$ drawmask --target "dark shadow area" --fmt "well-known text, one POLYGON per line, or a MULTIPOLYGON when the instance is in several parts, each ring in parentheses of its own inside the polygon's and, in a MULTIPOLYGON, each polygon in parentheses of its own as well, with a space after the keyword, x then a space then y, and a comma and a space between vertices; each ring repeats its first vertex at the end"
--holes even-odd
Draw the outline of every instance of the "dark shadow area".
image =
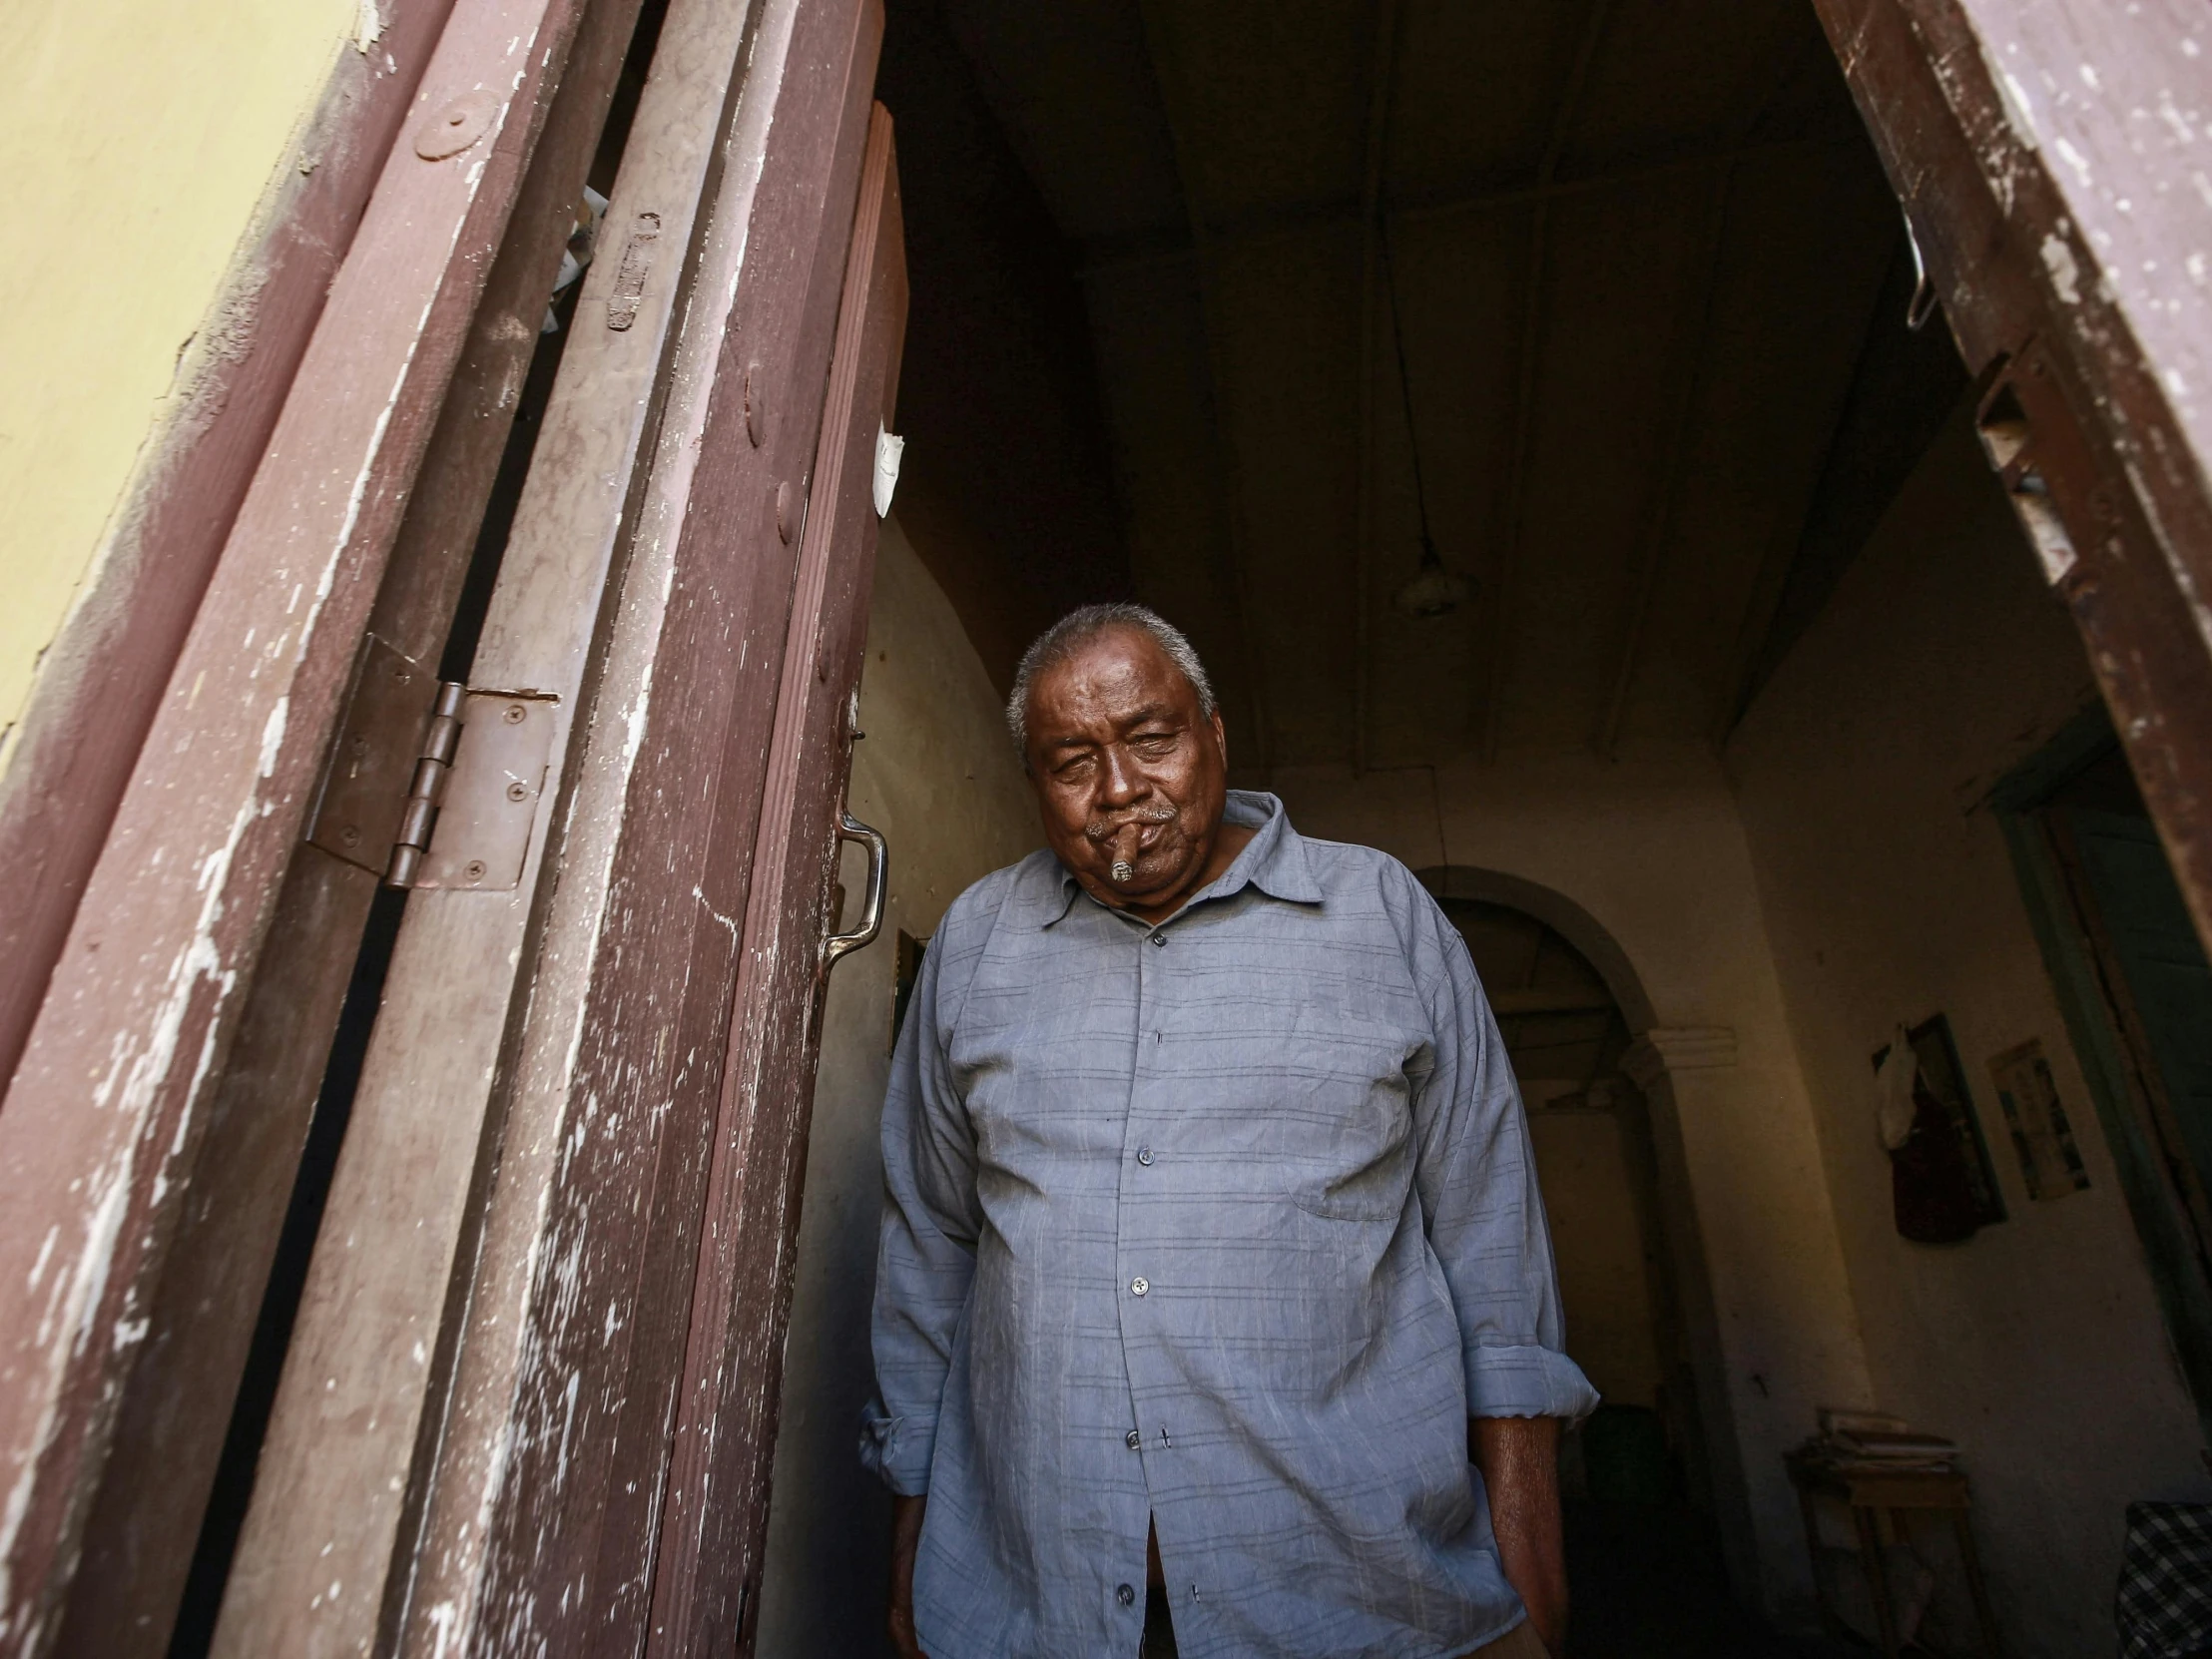
POLYGON ((1565 1659, 1850 1659, 1866 1650, 1829 1638, 1780 1636, 1730 1596, 1717 1535, 1709 1516, 1681 1501, 1659 1504, 1570 1499, 1564 1504, 1565 1544, 1572 1602, 1572 1620, 1565 1659))
POLYGON ((1916 295, 1918 275, 1910 239, 1900 235, 1890 260, 1845 402, 1764 640, 1730 720, 1740 717, 1823 607, 1942 428, 1967 387, 1966 372, 1939 309, 1916 331, 1906 320, 1916 295))
POLYGON ((911 300, 903 351, 898 418, 906 442, 897 513, 919 556, 953 602, 987 671, 1003 690, 1023 646, 1054 618, 1081 603, 1132 594, 1076 259, 987 104, 936 0, 891 0, 875 92, 895 120, 911 300))

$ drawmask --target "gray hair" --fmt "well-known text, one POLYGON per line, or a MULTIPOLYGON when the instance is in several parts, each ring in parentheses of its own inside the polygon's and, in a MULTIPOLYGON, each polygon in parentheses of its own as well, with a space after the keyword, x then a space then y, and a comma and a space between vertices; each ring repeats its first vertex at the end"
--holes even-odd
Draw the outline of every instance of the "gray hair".
POLYGON ((1018 752, 1026 758, 1026 704, 1037 676, 1069 659, 1081 648, 1111 629, 1124 628, 1147 634, 1193 688, 1203 717, 1211 719, 1217 711, 1217 699, 1204 666, 1185 635, 1150 609, 1132 602, 1109 602, 1084 605, 1051 626, 1028 647, 1017 668, 1005 715, 1018 752))

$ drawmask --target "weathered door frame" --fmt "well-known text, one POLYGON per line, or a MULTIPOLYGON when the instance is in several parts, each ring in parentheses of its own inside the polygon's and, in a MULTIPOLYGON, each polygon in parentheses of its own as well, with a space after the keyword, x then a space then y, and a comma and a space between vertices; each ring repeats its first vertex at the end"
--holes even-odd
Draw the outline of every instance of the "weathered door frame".
POLYGON ((549 818, 514 892, 446 891, 409 905, 302 1304, 216 1647, 225 1654, 613 1646, 667 1652, 729 1652, 766 1509, 745 1482, 765 1482, 815 1033, 770 1016, 819 995, 824 904, 846 766, 841 715, 856 684, 875 526, 869 492, 876 439, 889 417, 904 290, 887 117, 868 115, 880 13, 862 0, 759 0, 750 17, 716 0, 677 0, 608 216, 632 247, 593 272, 547 416, 472 679, 553 693, 559 719, 549 818), (695 1280, 734 1249, 764 1273, 742 1307, 722 1308, 695 1280), (623 355, 599 327, 668 340, 666 363, 623 355), (743 1352, 689 1368, 686 1360, 726 1327, 743 1352), (687 1500, 717 1475, 710 1512, 687 1500))
MULTIPOLYGON (((375 872, 305 841, 292 851, 229 1057, 213 1090, 181 1217, 149 1309, 143 1353, 127 1382, 56 1652, 113 1659, 164 1654, 196 1545, 357 949, 378 884, 375 872)), ((426 705, 539 335, 541 319, 637 23, 640 0, 594 0, 585 10, 405 509, 369 621, 370 636, 414 663, 418 705, 426 705)), ((385 848, 361 848, 362 859, 382 865, 385 848)), ((412 726, 391 735, 399 743, 420 735, 412 726)))
MULTIPOLYGON (((545 795, 573 759, 597 787, 562 793, 564 908, 537 902, 551 831, 537 829, 517 893, 444 891, 418 901, 414 1014, 439 945, 464 944, 435 990, 468 1008, 454 1030, 398 1028, 386 1050, 427 1054, 426 1073, 530 1085, 544 1027, 669 987, 725 1064, 680 1066, 695 1110, 674 1114, 691 1148, 655 1148, 591 1186, 514 1199, 516 1223, 589 1225, 645 1211, 614 1274, 673 1321, 612 1374, 603 1458, 648 1473, 623 1584, 639 1624, 657 1600, 682 1607, 676 1649, 740 1622, 745 1565, 705 1539, 757 1556, 766 1502, 670 1509, 671 1551, 655 1566, 679 1382, 690 1369, 683 1492, 723 1471, 765 1482, 834 852, 872 560, 874 443, 889 418, 905 289, 887 117, 866 114, 881 19, 871 0, 678 1, 695 30, 659 61, 664 100, 695 129, 689 150, 650 143, 585 304, 627 353, 582 352, 580 418, 545 463, 539 528, 572 544, 517 561, 476 662, 518 702, 561 721, 545 795), (694 1327, 693 1285, 712 1208, 714 1282, 728 1285, 734 1248, 784 1286, 694 1327), (621 927, 680 948, 672 976, 623 978, 621 927), (794 1032, 730 1018, 741 960, 747 996, 810 1009, 794 1032), (658 892, 669 830, 700 830, 689 888, 658 892), (569 978, 516 968, 545 943, 583 945, 569 978), (624 705, 589 732, 592 663, 624 705), (625 1389, 654 1374, 661 1406, 633 1422, 625 1389), (704 823, 659 822, 688 791, 704 823), (582 547, 573 545, 579 499, 598 510, 582 547), (762 1359, 768 1386, 731 1367, 762 1359), (620 621, 601 613, 626 576, 620 621)), ((436 656, 555 262, 639 0, 456 0, 223 552, 0 1114, 0 1177, 35 1197, 0 1222, 15 1303, 0 1360, 0 1437, 12 1497, 0 1529, 0 1652, 159 1649, 373 877, 298 839, 364 634, 425 665, 436 656), (137 1461, 104 1483, 110 1446, 190 1464, 161 1505, 134 1503, 137 1461), (69 1597, 86 1542, 98 1569, 69 1597)), ((524 1298, 514 1330, 561 1315, 531 1248, 497 1281, 502 1194, 566 1172, 529 1162, 482 1101, 445 1145, 450 1227, 396 1318, 430 1343, 396 1348, 421 1381, 352 1394, 405 1424, 389 1519, 367 1528, 366 1620, 275 1631, 255 1614, 283 1583, 249 1529, 219 1645, 296 1651, 451 1635, 450 1606, 414 1604, 412 1538, 494 1450, 529 1460, 506 1418, 482 1441, 443 1389, 479 1291, 524 1298)), ((438 1558, 443 1573, 505 1570, 527 1598, 540 1556, 478 1531, 438 1558)), ((347 1224, 391 1200, 390 1137, 354 1133, 343 1161, 365 1168, 347 1224)), ((616 1024, 558 1045, 568 1062, 631 1070, 640 1028, 616 1024)), ((529 1417, 535 1350, 506 1351, 486 1328, 468 1359, 521 1380, 511 1412, 529 1417)), ((301 1415, 265 1447, 360 1472, 301 1415)), ((495 1467, 485 1514, 565 1497, 495 1467)), ((265 1468, 275 1539, 301 1514, 265 1468)), ((360 1312, 339 1294, 307 1306, 306 1330, 360 1312)), ((365 1490, 322 1479, 317 1492, 355 1511, 365 1490)), ((672 1114, 663 1097, 632 1118, 654 1134, 672 1114)), ((319 1356, 296 1342, 286 1377, 319 1356)))
POLYGON ((52 1647, 125 1392, 146 1343, 169 1252, 345 686, 409 496, 577 35, 583 0, 454 0, 289 383, 55 961, 0 1116, 0 1654, 34 1654, 52 1647))
POLYGON ((2079 625, 2096 678, 2201 935, 2212 940, 2212 308, 2200 283, 2212 238, 2212 208, 2196 185, 2212 78, 2202 13, 2178 0, 2115 7, 2100 0, 1814 0, 1966 364, 1980 386, 1980 433, 2047 574, 2079 625))

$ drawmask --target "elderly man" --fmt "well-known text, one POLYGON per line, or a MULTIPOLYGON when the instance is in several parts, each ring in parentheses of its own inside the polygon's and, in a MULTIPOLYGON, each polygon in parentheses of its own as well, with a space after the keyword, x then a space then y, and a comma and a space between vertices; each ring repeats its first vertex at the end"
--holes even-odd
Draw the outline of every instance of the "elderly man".
POLYGON ((867 1415, 862 1453, 897 1495, 890 1631, 902 1654, 944 1659, 1448 1658, 1556 1653, 1567 1618, 1554 1466, 1557 1420, 1586 1414, 1596 1395, 1564 1353, 1549 1243, 1514 1078, 1462 940, 1404 866, 1374 849, 1302 838, 1272 795, 1227 791, 1224 731, 1205 672, 1184 637, 1147 610, 1115 604, 1078 610, 1036 641, 1020 666, 1008 714, 1040 806, 1047 848, 974 884, 952 904, 932 942, 897 1046, 881 1130, 886 1183, 873 1322, 878 1394, 867 1415))

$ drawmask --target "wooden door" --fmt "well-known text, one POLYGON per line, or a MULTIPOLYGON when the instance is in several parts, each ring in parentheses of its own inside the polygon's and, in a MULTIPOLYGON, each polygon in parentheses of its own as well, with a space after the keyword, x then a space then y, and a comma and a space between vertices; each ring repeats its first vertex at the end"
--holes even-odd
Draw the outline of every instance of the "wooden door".
POLYGON ((675 0, 639 119, 609 213, 609 252, 588 276, 579 329, 556 386, 471 681, 543 698, 556 732, 543 793, 551 806, 513 891, 447 889, 410 901, 303 1300, 216 1644, 222 1654, 638 1650, 731 1652, 761 1531, 824 955, 825 912, 874 549, 873 455, 890 417, 905 290, 888 118, 868 102, 881 15, 869 0, 675 0))
POLYGON ((193 1546, 311 1101, 375 878, 301 844, 302 829, 366 628, 435 658, 512 408, 500 392, 526 365, 638 0, 454 0, 408 5, 354 120, 327 129, 340 200, 295 198, 271 247, 314 250, 309 262, 272 256, 255 366, 209 430, 219 435, 150 502, 146 545, 207 582, 187 638, 162 661, 163 616, 127 618, 116 637, 149 648, 103 685, 117 731, 147 734, 128 779, 55 806, 64 827, 112 805, 105 844, 70 852, 58 892, 83 901, 32 930, 68 938, 0 987, 13 999, 44 987, 34 1020, 13 1002, 0 1024, 27 1035, 0 1114, 0 1654, 160 1652, 193 1546))

